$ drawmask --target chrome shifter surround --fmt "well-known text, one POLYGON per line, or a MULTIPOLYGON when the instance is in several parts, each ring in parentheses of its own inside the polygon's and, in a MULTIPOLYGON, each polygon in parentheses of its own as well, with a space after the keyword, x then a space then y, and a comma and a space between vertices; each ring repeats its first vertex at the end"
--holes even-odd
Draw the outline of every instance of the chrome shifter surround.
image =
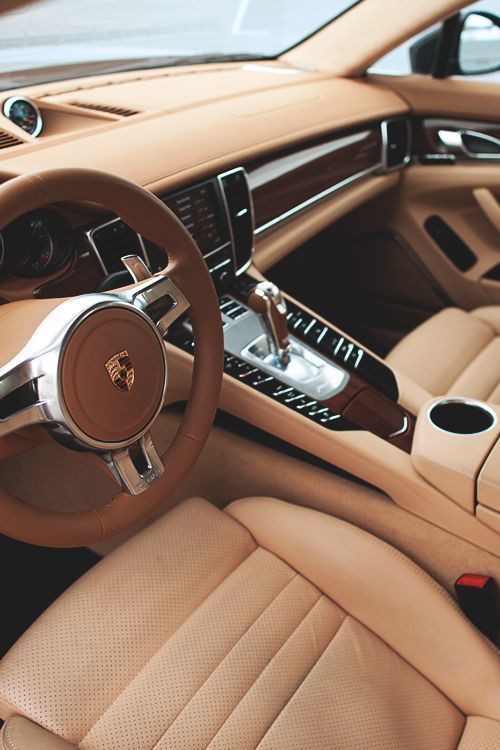
POLYGON ((280 381, 295 388, 304 394, 318 401, 326 401, 344 390, 351 376, 346 371, 297 339, 290 337, 290 359, 288 365, 283 366, 276 359, 275 353, 269 343, 268 333, 263 323, 262 316, 251 310, 245 305, 235 300, 244 312, 235 319, 223 314, 225 350, 273 376, 280 381))

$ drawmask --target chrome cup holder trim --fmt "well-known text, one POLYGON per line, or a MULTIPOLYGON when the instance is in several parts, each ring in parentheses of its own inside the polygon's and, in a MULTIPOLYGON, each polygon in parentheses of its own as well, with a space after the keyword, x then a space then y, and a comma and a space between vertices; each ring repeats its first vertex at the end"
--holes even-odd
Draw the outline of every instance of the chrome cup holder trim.
POLYGON ((496 412, 487 404, 481 401, 468 398, 455 397, 451 398, 445 398, 434 401, 429 405, 426 411, 426 418, 433 428, 445 434, 460 437, 472 437, 485 434, 495 428, 498 422, 498 418, 496 412), (435 423, 432 419, 431 414, 435 407, 449 404, 457 404, 475 407, 489 414, 492 419, 492 423, 485 429, 475 432, 456 432, 444 429, 435 423))

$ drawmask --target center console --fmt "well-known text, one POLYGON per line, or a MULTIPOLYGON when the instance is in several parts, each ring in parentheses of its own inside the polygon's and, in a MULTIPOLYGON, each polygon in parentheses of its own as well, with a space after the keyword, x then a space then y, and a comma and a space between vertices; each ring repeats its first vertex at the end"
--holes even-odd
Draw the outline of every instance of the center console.
MULTIPOLYGON (((263 315, 256 312, 249 303, 249 298, 260 283, 254 278, 246 275, 237 281, 231 294, 222 295, 220 302, 225 344, 225 373, 331 431, 367 430, 409 452, 414 424, 413 416, 397 404, 398 388, 392 371, 368 351, 351 341, 347 336, 330 325, 320 323, 312 313, 287 299, 285 317, 288 326, 290 346, 290 362, 282 363, 274 352, 271 337, 263 315)), ((186 351, 192 351, 193 341, 188 322, 171 330, 169 337, 172 342, 186 351)))

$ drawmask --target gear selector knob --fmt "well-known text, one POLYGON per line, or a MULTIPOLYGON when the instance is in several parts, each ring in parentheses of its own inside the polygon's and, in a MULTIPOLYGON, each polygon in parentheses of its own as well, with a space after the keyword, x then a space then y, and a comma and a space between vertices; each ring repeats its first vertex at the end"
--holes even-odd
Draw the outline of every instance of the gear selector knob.
POLYGON ((271 282, 265 281, 257 284, 248 296, 247 304, 253 311, 261 316, 263 321, 272 351, 281 367, 285 368, 290 362, 290 345, 287 321, 287 309, 285 300, 279 288, 271 282))

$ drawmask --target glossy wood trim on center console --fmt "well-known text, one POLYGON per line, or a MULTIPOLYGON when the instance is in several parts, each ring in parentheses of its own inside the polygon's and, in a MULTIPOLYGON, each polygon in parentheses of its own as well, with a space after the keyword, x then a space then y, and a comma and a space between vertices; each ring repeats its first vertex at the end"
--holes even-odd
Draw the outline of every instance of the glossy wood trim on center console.
POLYGON ((347 419, 408 453, 411 452, 415 422, 415 418, 402 407, 374 388, 366 385, 362 379, 351 373, 348 384, 342 392, 327 401, 325 405, 334 412, 338 412, 347 419))

